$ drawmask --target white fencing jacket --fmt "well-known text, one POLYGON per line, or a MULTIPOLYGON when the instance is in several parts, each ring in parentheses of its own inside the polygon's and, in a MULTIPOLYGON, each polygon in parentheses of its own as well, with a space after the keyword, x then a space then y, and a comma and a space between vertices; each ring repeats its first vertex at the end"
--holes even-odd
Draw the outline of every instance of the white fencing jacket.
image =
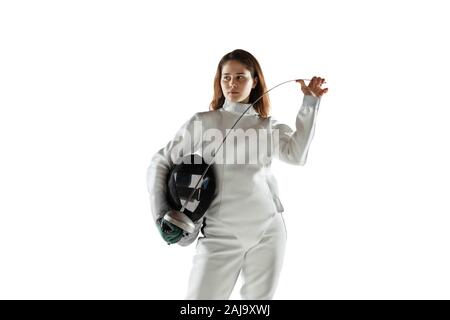
MULTIPOLYGON (((255 240, 263 234, 274 215, 284 210, 279 197, 277 182, 270 169, 272 159, 277 158, 285 162, 296 165, 304 165, 313 135, 318 112, 319 98, 308 95, 304 97, 302 105, 296 117, 296 131, 292 130, 289 126, 278 122, 271 117, 261 118, 254 108, 250 108, 237 124, 216 156, 215 164, 217 176, 215 197, 202 220, 196 223, 196 231, 191 234, 185 234, 178 244, 187 245, 196 239, 201 227, 205 236, 228 233, 236 237, 244 243, 255 240), (259 138, 250 142, 250 136, 259 138)), ((197 113, 183 125, 172 140, 154 155, 147 172, 147 180, 152 212, 155 221, 170 209, 166 197, 168 172, 178 159, 190 153, 197 153, 207 159, 214 154, 225 135, 249 104, 237 103, 226 100, 221 108, 217 110, 197 113)))

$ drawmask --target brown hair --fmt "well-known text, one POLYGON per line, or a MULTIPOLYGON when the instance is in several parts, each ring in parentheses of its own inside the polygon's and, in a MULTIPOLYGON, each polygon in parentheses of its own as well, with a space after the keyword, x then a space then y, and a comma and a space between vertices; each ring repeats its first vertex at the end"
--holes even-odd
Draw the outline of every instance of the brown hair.
MULTIPOLYGON (((225 63, 231 60, 237 61, 244 65, 250 72, 253 79, 257 76, 258 80, 256 86, 252 90, 249 97, 249 103, 252 103, 267 91, 265 80, 259 63, 253 55, 246 51, 241 49, 237 49, 231 52, 230 52, 223 56, 218 65, 214 81, 214 93, 213 98, 210 104, 210 110, 217 110, 221 108, 225 102, 225 98, 222 91, 221 84, 222 69, 225 63)), ((270 103, 269 97, 266 93, 253 107, 259 113, 260 117, 265 118, 269 117, 270 103)))

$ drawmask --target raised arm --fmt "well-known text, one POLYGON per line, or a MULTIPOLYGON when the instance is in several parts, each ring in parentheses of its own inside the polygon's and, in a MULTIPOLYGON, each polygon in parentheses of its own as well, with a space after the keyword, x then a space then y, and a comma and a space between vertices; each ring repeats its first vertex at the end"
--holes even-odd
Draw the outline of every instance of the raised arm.
POLYGON ((274 144, 274 156, 285 162, 296 165, 305 165, 307 158, 308 150, 314 134, 315 125, 317 118, 320 100, 320 97, 329 90, 320 88, 326 79, 317 77, 313 77, 308 86, 306 86, 303 80, 299 80, 303 94, 305 94, 302 105, 296 117, 296 126, 295 131, 285 124, 279 123, 275 121, 272 122, 272 133, 274 144))

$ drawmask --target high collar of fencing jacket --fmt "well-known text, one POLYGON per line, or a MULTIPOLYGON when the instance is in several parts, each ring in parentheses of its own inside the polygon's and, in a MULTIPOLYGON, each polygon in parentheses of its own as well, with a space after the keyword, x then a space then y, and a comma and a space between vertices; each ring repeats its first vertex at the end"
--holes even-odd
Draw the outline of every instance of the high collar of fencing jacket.
MULTIPOLYGON (((223 105, 223 109, 226 111, 238 114, 242 114, 251 104, 236 102, 228 101, 230 100, 226 99, 223 105)), ((247 111, 245 115, 258 115, 258 112, 252 107, 247 110, 247 111)))

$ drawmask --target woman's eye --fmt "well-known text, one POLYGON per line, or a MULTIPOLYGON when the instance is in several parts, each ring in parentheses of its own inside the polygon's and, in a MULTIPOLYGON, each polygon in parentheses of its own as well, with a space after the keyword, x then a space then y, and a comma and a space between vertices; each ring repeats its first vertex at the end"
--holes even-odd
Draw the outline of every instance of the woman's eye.
MULTIPOLYGON (((243 81, 246 79, 245 76, 236 76, 236 80, 243 81)), ((231 79, 232 78, 228 76, 225 76, 221 79, 224 81, 230 81, 231 79)))

